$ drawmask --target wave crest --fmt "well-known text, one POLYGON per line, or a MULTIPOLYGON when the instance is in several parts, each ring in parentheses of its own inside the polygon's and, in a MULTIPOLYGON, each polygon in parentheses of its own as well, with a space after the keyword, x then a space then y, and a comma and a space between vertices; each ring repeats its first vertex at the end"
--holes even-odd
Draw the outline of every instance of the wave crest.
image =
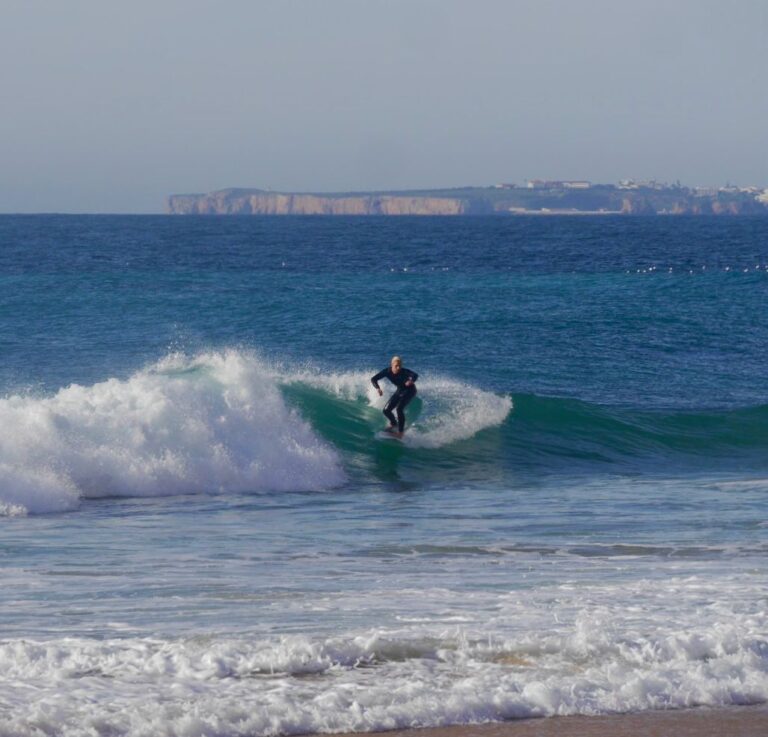
POLYGON ((345 477, 337 453, 317 437, 307 423, 286 404, 267 366, 252 354, 235 350, 191 357, 175 353, 123 380, 114 378, 89 386, 71 385, 48 397, 12 396, 0 400, 0 511, 7 513, 62 511, 76 507, 81 497, 168 495, 199 492, 325 489, 342 483, 345 477))

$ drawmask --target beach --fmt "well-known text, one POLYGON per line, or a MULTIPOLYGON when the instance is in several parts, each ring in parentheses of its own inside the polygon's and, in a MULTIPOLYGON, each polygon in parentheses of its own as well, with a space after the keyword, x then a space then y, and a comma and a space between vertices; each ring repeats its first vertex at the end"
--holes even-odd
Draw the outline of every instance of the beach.
POLYGON ((614 715, 555 717, 476 725, 404 730, 376 733, 377 737, 491 737, 764 737, 768 732, 768 707, 761 705, 718 709, 706 708, 670 711, 653 711, 641 713, 614 715))

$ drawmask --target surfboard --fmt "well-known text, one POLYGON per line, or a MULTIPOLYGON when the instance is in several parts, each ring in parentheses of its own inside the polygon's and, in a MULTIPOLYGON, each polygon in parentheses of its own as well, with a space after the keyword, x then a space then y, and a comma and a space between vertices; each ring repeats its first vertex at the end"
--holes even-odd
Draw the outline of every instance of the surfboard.
POLYGON ((383 430, 376 433, 375 438, 378 440, 387 440, 397 442, 402 442, 403 437, 399 437, 388 431, 383 430))

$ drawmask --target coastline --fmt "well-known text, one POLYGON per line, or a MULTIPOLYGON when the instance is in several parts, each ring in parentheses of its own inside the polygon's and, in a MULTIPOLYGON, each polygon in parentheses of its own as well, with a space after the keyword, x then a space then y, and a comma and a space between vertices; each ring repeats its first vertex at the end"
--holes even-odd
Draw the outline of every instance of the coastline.
POLYGON ((288 215, 357 216, 439 216, 484 215, 510 216, 583 215, 593 216, 608 215, 768 215, 768 194, 757 188, 729 188, 703 194, 697 190, 680 186, 650 186, 627 189, 616 185, 583 183, 582 187, 575 188, 561 182, 547 182, 546 186, 524 187, 510 186, 470 187, 372 192, 279 192, 258 189, 232 188, 197 194, 170 194, 166 200, 166 213, 173 215, 288 215))
MULTIPOLYGON (((418 728, 368 733, 366 737, 764 737, 768 732, 768 703, 750 706, 702 707, 688 709, 639 712, 593 716, 574 715, 524 719, 481 724, 418 728)), ((347 733, 338 737, 360 737, 355 733, 347 733)))

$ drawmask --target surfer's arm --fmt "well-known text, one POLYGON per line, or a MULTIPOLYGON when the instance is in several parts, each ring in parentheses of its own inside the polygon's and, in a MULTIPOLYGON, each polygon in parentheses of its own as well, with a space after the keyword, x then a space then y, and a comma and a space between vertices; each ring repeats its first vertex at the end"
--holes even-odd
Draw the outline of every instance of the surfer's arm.
POLYGON ((383 393, 379 386, 378 381, 384 378, 387 373, 387 369, 385 368, 371 378, 371 382, 375 389, 378 390, 380 395, 383 393))
POLYGON ((418 374, 408 369, 402 369, 407 373, 407 377, 406 386, 412 386, 416 382, 418 378, 418 374))

